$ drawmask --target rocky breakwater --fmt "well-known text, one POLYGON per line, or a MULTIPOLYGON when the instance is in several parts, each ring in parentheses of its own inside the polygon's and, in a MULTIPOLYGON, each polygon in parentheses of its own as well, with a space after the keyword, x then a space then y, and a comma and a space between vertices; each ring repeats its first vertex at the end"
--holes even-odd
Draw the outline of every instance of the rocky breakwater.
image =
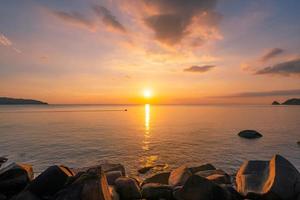
MULTIPOLYGON (((12 164, 2 167, 0 171, 0 200, 6 200, 10 199, 15 200, 135 200, 142 199, 157 200, 161 199, 170 200, 239 200, 243 199, 262 200, 300 200, 300 175, 296 168, 287 160, 280 155, 276 155, 269 161, 246 161, 237 172, 236 177, 230 175, 221 169, 218 169, 210 164, 206 164, 193 167, 182 166, 167 172, 163 172, 152 175, 141 180, 138 178, 127 176, 124 166, 120 164, 103 164, 96 166, 78 169, 71 169, 65 166, 51 166, 34 179, 31 165, 19 164, 12 164)), ((4 163, 7 160, 2 159, 4 163)))

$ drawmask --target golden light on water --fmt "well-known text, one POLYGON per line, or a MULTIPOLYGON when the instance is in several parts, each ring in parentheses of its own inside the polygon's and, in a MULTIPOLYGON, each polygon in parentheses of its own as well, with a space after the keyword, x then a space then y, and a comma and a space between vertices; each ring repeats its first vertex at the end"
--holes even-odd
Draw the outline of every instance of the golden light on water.
POLYGON ((149 132, 150 126, 150 104, 145 104, 145 131, 148 135, 149 132))

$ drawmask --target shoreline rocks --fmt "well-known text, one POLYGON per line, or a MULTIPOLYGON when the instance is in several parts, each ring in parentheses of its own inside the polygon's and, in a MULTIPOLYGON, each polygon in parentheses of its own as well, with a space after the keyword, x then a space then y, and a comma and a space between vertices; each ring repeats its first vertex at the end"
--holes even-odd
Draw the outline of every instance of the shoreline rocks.
POLYGON ((181 166, 168 172, 163 172, 147 177, 141 182, 134 178, 126 175, 124 166, 120 164, 113 164, 107 163, 90 167, 77 169, 73 169, 63 166, 51 166, 34 179, 31 165, 15 164, 8 168, 2 168, 0 171, 0 200, 95 200, 136 200, 140 199, 153 200, 237 200, 248 199, 257 200, 280 200, 299 199, 300 195, 300 175, 298 171, 290 162, 280 155, 276 155, 269 161, 245 161, 234 177, 210 164, 206 164, 192 167, 181 166), (16 180, 27 180, 19 185, 19 181, 14 185, 6 184, 16 180), (235 184, 231 181, 235 179, 235 184))

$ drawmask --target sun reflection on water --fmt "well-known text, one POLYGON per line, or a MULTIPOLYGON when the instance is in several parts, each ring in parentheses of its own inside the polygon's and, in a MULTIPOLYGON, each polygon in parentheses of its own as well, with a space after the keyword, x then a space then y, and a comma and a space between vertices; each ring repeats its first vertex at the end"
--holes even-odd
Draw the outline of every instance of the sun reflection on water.
POLYGON ((150 147, 149 148, 150 142, 151 141, 149 141, 151 137, 150 128, 151 108, 150 104, 145 104, 145 114, 144 131, 144 138, 142 148, 144 151, 144 155, 141 159, 141 165, 144 166, 149 166, 154 165, 158 158, 158 156, 156 155, 149 155, 150 147))

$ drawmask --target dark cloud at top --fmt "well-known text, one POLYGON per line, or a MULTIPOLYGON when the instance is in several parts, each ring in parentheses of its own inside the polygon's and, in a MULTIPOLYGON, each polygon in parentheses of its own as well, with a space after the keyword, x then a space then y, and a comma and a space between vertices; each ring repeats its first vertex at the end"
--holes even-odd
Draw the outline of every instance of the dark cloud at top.
POLYGON ((91 20, 85 17, 81 14, 77 12, 71 12, 57 11, 53 11, 52 13, 59 18, 66 22, 70 23, 74 25, 78 25, 85 28, 92 29, 94 28, 94 22, 91 20))
POLYGON ((260 70, 258 70, 255 74, 259 75, 266 74, 270 74, 287 75, 300 75, 300 58, 293 60, 277 64, 273 66, 266 67, 260 70))
POLYGON ((215 5, 216 7, 217 0, 150 0, 144 0, 146 5, 154 7, 158 12, 153 15, 149 16, 145 18, 145 23, 155 32, 156 39, 164 43, 172 45, 177 43, 181 41, 186 34, 188 34, 187 28, 192 22, 193 17, 198 15, 205 14, 211 16, 218 15, 214 11, 215 5))
POLYGON ((94 4, 93 9, 98 16, 102 17, 102 20, 104 24, 113 28, 121 32, 126 32, 126 30, 125 28, 109 10, 103 6, 95 5, 94 4))
POLYGON ((285 51, 282 49, 278 48, 275 48, 271 49, 267 52, 261 57, 261 61, 268 61, 268 60, 273 58, 283 53, 285 51))
POLYGON ((192 66, 184 69, 185 72, 189 72, 202 73, 206 72, 216 67, 217 66, 211 65, 207 65, 203 66, 192 66))

